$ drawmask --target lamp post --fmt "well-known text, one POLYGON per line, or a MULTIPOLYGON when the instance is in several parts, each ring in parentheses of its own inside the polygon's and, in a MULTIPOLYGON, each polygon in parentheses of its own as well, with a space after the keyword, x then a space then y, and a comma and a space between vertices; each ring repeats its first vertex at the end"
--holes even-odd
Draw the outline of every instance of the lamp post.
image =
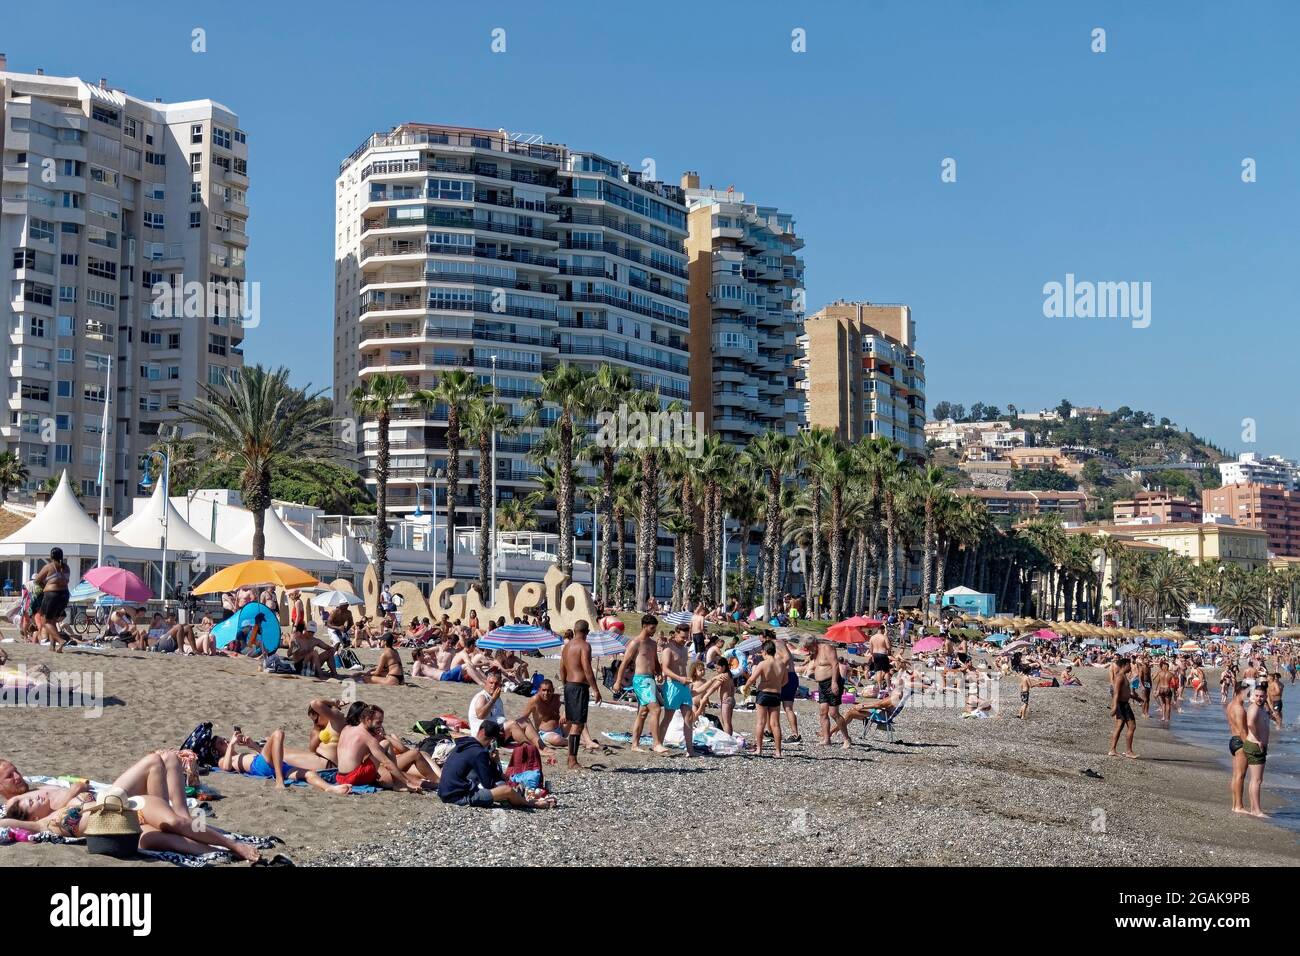
POLYGON ((145 472, 140 484, 147 490, 152 487, 153 481, 150 471, 150 465, 155 455, 163 459, 162 495, 162 540, 160 596, 165 607, 167 600, 167 568, 168 534, 170 472, 170 456, 166 451, 151 451, 145 458, 145 472))
POLYGON ((727 608, 727 574, 729 534, 727 530, 728 515, 724 512, 721 524, 721 601, 724 615, 727 608))
MULTIPOLYGON (((494 424, 491 433, 491 462, 490 485, 491 502, 489 543, 491 552, 490 557, 490 594, 496 595, 497 549, 497 540, 496 514, 497 506, 496 480, 495 476, 497 458, 496 447, 496 429, 494 424)), ((496 380, 497 356, 494 352, 491 356, 492 376, 492 399, 494 408, 497 402, 496 393, 496 380)))
MULTIPOLYGON (((591 561, 592 577, 592 593, 594 599, 596 591, 596 580, 595 576, 596 562, 596 556, 598 552, 598 515, 593 511, 587 511, 579 514, 575 515, 575 519, 585 519, 590 517, 592 522, 592 557, 591 561)), ((576 533, 581 534, 581 529, 575 529, 576 533)))
POLYGON ((420 506, 421 496, 426 493, 431 495, 431 531, 428 541, 427 549, 432 551, 431 586, 436 586, 438 555, 436 536, 438 528, 437 497, 437 483, 445 478, 445 472, 441 469, 436 469, 430 465, 426 470, 426 477, 432 481, 432 489, 422 488, 417 488, 417 504, 413 516, 417 518, 422 517, 423 513, 420 506))

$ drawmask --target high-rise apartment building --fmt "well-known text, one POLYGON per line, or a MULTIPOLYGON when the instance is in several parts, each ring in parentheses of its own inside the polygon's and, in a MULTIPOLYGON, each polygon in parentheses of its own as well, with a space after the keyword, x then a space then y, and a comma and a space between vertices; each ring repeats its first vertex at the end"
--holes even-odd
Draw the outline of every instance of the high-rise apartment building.
MULTIPOLYGON (((336 185, 335 403, 338 415, 354 414, 347 395, 369 376, 382 372, 402 374, 413 389, 433 387, 444 372, 462 367, 489 383, 495 370, 498 398, 510 404, 518 425, 539 392, 537 376, 562 361, 590 368, 606 363, 627 368, 636 386, 659 391, 664 400, 688 400, 686 210, 682 191, 598 155, 511 136, 501 131, 406 123, 368 138, 342 165, 336 185)), ((389 505, 397 514, 413 511, 430 472, 446 466, 446 410, 406 407, 393 417, 389 505)), ((525 457, 541 430, 529 427, 497 442, 497 493, 504 499, 533 490, 540 467, 525 457)), ((477 450, 469 447, 463 457, 463 507, 477 512, 477 450)), ((369 421, 362 429, 365 476, 373 482, 377 428, 369 421)), ((589 539, 577 543, 579 560, 588 557, 589 539)), ((444 486, 438 490, 440 508, 446 503, 444 486)), ((670 576, 671 547, 664 550, 670 576)))
POLYGON ((1268 548, 1277 557, 1300 557, 1300 491, 1269 484, 1248 483, 1244 484, 1226 484, 1216 489, 1204 489, 1201 494, 1204 513, 1221 515, 1231 519, 1237 526, 1262 530, 1267 533, 1268 548))
POLYGON ((212 99, 169 104, 139 100, 101 82, 10 72, 0 54, 0 151, 3 161, 0 219, 0 261, 13 267, 8 288, 7 360, 0 365, 10 409, 0 428, 4 449, 17 453, 29 471, 28 492, 65 469, 89 511, 98 512, 100 444, 110 368, 113 364, 107 500, 116 516, 125 514, 143 471, 143 457, 163 426, 177 419, 179 403, 199 396, 202 382, 222 387, 243 367, 242 349, 248 179, 246 139, 235 114, 212 99), (178 290, 199 288, 186 308, 156 307, 153 291, 159 284, 178 290))
POLYGON ((909 306, 837 301, 807 318, 799 341, 802 387, 806 400, 808 426, 832 429, 847 443, 877 436, 892 439, 914 456, 925 455, 925 362, 915 348, 915 325, 909 306))
POLYGON ((1254 452, 1240 453, 1236 460, 1220 462, 1217 466, 1221 475, 1221 484, 1226 485, 1257 484, 1278 486, 1291 490, 1300 488, 1300 468, 1295 461, 1277 455, 1261 456, 1254 452))
POLYGON ((804 422, 796 341, 803 328, 804 298, 804 262, 796 254, 803 246, 790 214, 750 202, 736 190, 701 189, 698 174, 689 171, 681 178, 689 213, 688 255, 690 260, 690 390, 692 411, 702 415, 707 428, 732 444, 743 445, 767 429, 794 435, 804 422))

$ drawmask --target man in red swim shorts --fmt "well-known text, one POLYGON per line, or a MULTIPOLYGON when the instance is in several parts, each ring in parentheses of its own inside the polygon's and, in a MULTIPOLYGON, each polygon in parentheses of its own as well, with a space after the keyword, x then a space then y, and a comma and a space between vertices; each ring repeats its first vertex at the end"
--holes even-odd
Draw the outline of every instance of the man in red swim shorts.
POLYGON ((424 789, 423 782, 418 775, 405 773, 380 745, 369 725, 373 720, 382 720, 379 709, 356 701, 349 708, 345 718, 346 723, 339 735, 336 779, 341 784, 370 785, 406 792, 418 792, 424 789))

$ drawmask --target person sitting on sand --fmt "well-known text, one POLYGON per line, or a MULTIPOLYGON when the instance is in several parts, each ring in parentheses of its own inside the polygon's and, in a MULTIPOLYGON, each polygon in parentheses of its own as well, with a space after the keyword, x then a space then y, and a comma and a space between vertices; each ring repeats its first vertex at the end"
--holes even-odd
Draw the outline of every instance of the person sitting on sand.
POLYGON ((1082 682, 1073 672, 1072 665, 1066 665, 1059 679, 1062 687, 1071 686, 1082 686, 1082 682))
POLYGON ((486 674, 480 667, 473 663, 477 656, 475 649, 476 644, 474 638, 470 638, 465 641, 463 648, 455 654, 440 678, 441 681, 464 682, 473 682, 482 686, 486 684, 486 674))
POLYGON ((379 684, 391 686, 399 686, 404 684, 405 678, 402 662, 394 647, 395 637, 391 631, 386 631, 378 641, 382 649, 376 665, 372 670, 358 674, 356 679, 360 682, 370 684, 379 684))
POLYGON ((293 625, 288 650, 288 660, 300 674, 312 673, 329 678, 340 678, 334 663, 334 648, 318 638, 301 621, 293 625))
POLYGON ((503 691, 503 677, 498 673, 487 674, 483 689, 472 698, 468 710, 468 718, 471 733, 475 732, 482 721, 488 719, 494 720, 500 726, 508 741, 528 742, 541 749, 543 744, 534 725, 525 719, 507 720, 501 696, 503 691))
POLYGON ((308 743, 308 751, 324 760, 330 768, 337 768, 338 743, 341 732, 346 725, 346 711, 349 705, 341 698, 331 700, 322 698, 312 700, 308 707, 308 715, 312 728, 308 743))
POLYGON ((501 739, 502 728, 496 721, 490 719, 479 722, 473 736, 459 737, 455 742, 455 748, 444 764, 438 790, 439 797, 445 803, 468 807, 492 807, 498 804, 514 807, 549 809, 555 806, 555 800, 551 796, 530 799, 521 794, 517 788, 506 780, 498 762, 487 747, 501 739))
POLYGON ((443 671, 437 667, 437 653, 434 648, 415 648, 412 653, 412 661, 411 676, 417 678, 427 678, 440 681, 443 671))
POLYGON ((380 745, 368 726, 362 725, 371 707, 359 701, 350 705, 345 718, 345 725, 340 734, 337 747, 338 765, 337 780, 341 783, 376 786, 402 792, 421 792, 424 788, 420 776, 406 773, 380 745))
POLYGON ((409 747, 396 735, 386 733, 383 722, 385 714, 382 708, 376 705, 368 707, 362 718, 361 725, 367 729, 378 742, 381 749, 387 753, 401 770, 408 775, 426 781, 425 788, 431 784, 436 785, 439 779, 439 771, 424 753, 418 749, 409 747))
POLYGON ((344 783, 329 784, 313 770, 305 769, 302 764, 315 762, 313 755, 295 751, 286 751, 284 744, 284 731, 280 729, 274 731, 261 747, 237 726, 231 738, 213 737, 213 749, 218 758, 218 768, 224 771, 265 779, 274 779, 278 786, 284 786, 287 781, 304 781, 314 788, 329 793, 339 795, 350 793, 351 785, 344 783), (244 748, 252 753, 240 753, 238 748, 244 748))

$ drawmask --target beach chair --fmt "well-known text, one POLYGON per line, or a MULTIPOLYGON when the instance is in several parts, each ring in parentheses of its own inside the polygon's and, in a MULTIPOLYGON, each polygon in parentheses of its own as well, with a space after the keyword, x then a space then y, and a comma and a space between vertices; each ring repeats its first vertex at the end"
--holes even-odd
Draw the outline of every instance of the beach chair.
POLYGON ((872 710, 863 720, 867 734, 874 726, 886 735, 891 744, 896 738, 894 725, 897 718, 903 711, 913 692, 909 689, 900 700, 897 706, 889 710, 872 710))

